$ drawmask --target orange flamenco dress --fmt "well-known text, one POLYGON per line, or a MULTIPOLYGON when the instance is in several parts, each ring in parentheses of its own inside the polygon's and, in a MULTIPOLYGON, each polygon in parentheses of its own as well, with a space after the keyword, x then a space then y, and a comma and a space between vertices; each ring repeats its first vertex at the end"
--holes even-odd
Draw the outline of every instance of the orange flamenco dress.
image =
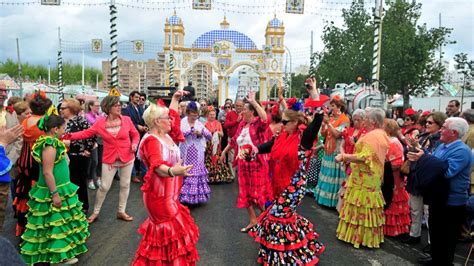
POLYGON ((29 193, 31 189, 37 182, 39 175, 39 164, 32 158, 32 148, 38 138, 45 134, 37 126, 35 121, 39 120, 43 116, 33 115, 23 121, 22 125, 24 129, 23 138, 23 143, 20 156, 17 162, 19 173, 16 186, 16 196, 13 202, 15 209, 15 216, 17 219, 16 232, 16 236, 21 236, 25 230, 25 227, 27 223, 27 219, 26 215, 29 209, 27 203, 30 198, 29 193))
POLYGON ((384 226, 385 222, 384 205, 385 203, 381 189, 381 183, 383 179, 383 175, 385 158, 389 147, 389 140, 387 134, 381 129, 375 129, 365 135, 356 143, 354 155, 359 159, 363 159, 363 163, 351 163, 352 171, 346 182, 347 187, 343 197, 344 201, 339 216, 340 220, 336 232, 337 239, 353 244, 356 249, 361 245, 371 248, 380 248, 380 243, 384 243, 384 226))
MULTIPOLYGON (((177 145, 168 145, 165 140, 155 135, 150 134, 146 134, 143 138, 140 145, 139 152, 141 159, 148 169, 148 171, 144 178, 144 183, 142 187, 144 205, 150 215, 139 228, 138 232, 143 235, 134 259, 131 265, 195 265, 199 258, 196 246, 199 235, 199 230, 192 217, 188 208, 182 205, 178 199, 183 182, 183 177, 179 176, 173 177, 162 177, 157 175, 155 170, 162 165, 172 166, 180 160, 180 153, 177 145)), ((182 140, 178 124, 177 130, 170 133, 174 140, 182 140)), ((173 116, 171 110, 170 111, 170 116, 173 116)), ((165 137, 172 140, 170 136, 165 137)))

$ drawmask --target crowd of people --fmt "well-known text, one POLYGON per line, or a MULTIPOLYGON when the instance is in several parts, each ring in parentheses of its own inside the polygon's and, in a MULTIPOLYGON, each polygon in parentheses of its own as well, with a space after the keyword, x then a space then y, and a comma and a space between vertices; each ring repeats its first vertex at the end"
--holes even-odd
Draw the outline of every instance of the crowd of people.
MULTIPOLYGON (((90 226, 99 219, 101 208, 114 179, 119 179, 119 199, 116 218, 126 222, 134 219, 126 210, 131 182, 141 183, 144 206, 149 216, 137 230, 142 236, 132 265, 194 265, 199 259, 196 244, 199 238, 199 230, 187 206, 206 204, 212 195, 212 187, 208 184, 238 182, 239 191, 235 206, 248 211, 248 223, 239 230, 248 234, 260 244, 258 262, 265 265, 316 265, 326 247, 318 240, 319 236, 310 220, 297 213, 296 208, 306 194, 313 196, 316 204, 340 213, 336 232, 324 232, 356 247, 379 248, 386 237, 398 237, 406 244, 420 243, 423 224, 429 228, 429 245, 421 262, 433 265, 451 265, 458 238, 470 239, 474 205, 473 153, 474 149, 474 109, 459 112, 460 102, 452 100, 445 113, 408 109, 391 117, 382 109, 369 107, 348 113, 343 99, 319 94, 315 78, 306 79, 308 99, 284 99, 282 89, 278 91, 279 100, 273 104, 260 104, 252 90, 245 99, 226 100, 222 107, 213 106, 205 99, 194 100, 194 90, 190 84, 183 90, 177 90, 168 106, 162 101, 147 101, 146 95, 136 91, 130 92, 128 106, 122 107, 119 97, 110 95, 101 100, 82 101, 75 99, 65 99, 56 108, 41 90, 28 97, 10 97, 0 114, 0 229, 3 222, 10 193, 17 221, 16 236, 21 237, 20 252, 24 263, 76 263, 80 254, 86 252, 90 226), (89 193, 95 190, 95 203, 89 202, 89 193)), ((6 88, 0 88, 0 107, 6 100, 6 88)))

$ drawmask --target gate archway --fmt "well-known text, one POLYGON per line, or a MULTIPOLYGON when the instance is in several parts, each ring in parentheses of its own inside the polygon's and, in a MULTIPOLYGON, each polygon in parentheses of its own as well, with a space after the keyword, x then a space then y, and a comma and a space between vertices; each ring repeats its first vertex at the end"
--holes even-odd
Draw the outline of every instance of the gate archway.
MULTIPOLYGON (((259 76, 259 82, 260 100, 267 100, 270 86, 269 81, 277 82, 279 86, 282 82, 283 74, 282 70, 284 50, 284 37, 285 33, 283 23, 275 17, 268 22, 265 33, 265 43, 260 50, 251 39, 241 32, 229 29, 230 25, 225 18, 220 24, 221 28, 217 30, 212 30, 203 34, 196 39, 190 48, 184 45, 184 26, 182 20, 176 14, 166 19, 164 52, 167 60, 172 53, 176 61, 172 75, 178 78, 181 86, 185 85, 191 77, 193 67, 202 64, 209 66, 209 70, 216 74, 218 78, 217 88, 211 88, 217 95, 219 106, 223 104, 225 99, 229 97, 229 76, 240 66, 250 66, 259 76)), ((174 85, 169 83, 170 70, 168 64, 166 76, 168 85, 174 85)), ((193 86, 197 85, 193 78, 193 86)))

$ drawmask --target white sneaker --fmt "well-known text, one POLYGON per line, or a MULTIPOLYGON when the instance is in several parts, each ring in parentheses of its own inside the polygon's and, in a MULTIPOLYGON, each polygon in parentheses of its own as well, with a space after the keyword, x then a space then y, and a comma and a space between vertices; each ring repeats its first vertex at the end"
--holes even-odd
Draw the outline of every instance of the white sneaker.
POLYGON ((98 189, 97 188, 95 185, 93 180, 89 180, 91 181, 88 181, 88 188, 92 190, 98 189))
POLYGON ((68 260, 62 262, 61 264, 68 265, 70 265, 78 263, 79 260, 75 257, 73 258, 72 258, 68 260))

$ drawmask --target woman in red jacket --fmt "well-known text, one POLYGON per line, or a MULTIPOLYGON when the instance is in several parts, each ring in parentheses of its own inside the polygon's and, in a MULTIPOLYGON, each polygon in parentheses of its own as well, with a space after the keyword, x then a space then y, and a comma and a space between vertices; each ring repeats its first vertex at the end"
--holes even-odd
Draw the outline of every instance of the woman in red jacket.
POLYGON ((114 176, 118 170, 120 178, 120 184, 119 205, 117 214, 117 218, 126 221, 132 221, 133 217, 127 214, 125 211, 130 188, 131 173, 139 140, 139 134, 129 117, 121 115, 121 105, 117 96, 106 96, 101 103, 102 111, 108 116, 98 119, 92 127, 86 130, 69 134, 64 137, 64 139, 73 140, 86 139, 97 135, 103 138, 102 178, 102 183, 96 194, 94 209, 93 213, 88 219, 88 223, 93 223, 98 217, 102 205, 113 180, 114 176))

